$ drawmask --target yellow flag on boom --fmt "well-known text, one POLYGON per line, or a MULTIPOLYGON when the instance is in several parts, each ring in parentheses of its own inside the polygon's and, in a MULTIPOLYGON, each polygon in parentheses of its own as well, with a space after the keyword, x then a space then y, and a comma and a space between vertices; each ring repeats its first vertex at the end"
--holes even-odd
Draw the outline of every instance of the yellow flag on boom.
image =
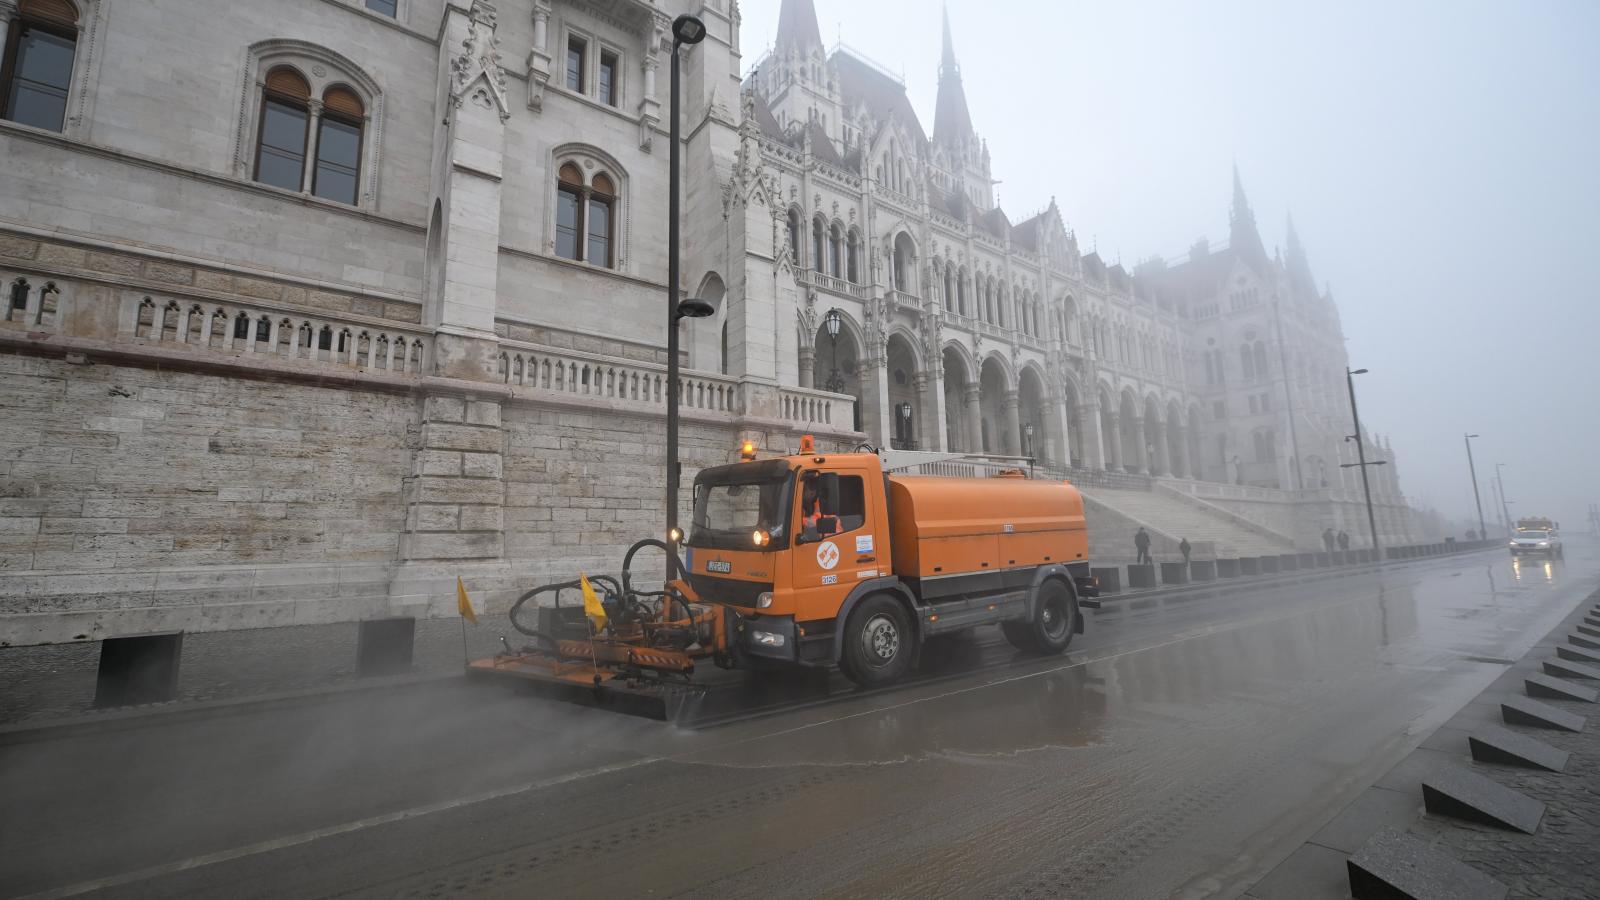
POLYGON ((599 632, 606 624, 607 616, 603 606, 596 593, 586 576, 580 572, 580 583, 585 614, 589 617, 595 632, 599 632))
POLYGON ((458 575, 458 612, 460 616, 476 625, 477 619, 462 580, 458 575))

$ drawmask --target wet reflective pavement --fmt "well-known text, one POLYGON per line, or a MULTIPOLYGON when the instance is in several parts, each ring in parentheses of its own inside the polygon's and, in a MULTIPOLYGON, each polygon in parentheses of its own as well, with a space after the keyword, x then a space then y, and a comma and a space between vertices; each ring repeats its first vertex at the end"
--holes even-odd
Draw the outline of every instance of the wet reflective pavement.
POLYGON ((902 896, 1233 896, 1241 893, 1534 644, 1600 582, 1600 546, 1572 537, 1565 561, 1512 561, 1494 551, 1258 588, 1225 585, 1157 598, 1115 601, 1095 612, 1065 657, 1021 657, 990 628, 931 647, 917 681, 891 690, 860 692, 828 674, 727 675, 685 714, 695 727, 675 727, 551 701, 497 684, 456 684, 403 696, 374 696, 0 748, 0 895, 76 886, 116 896, 902 896))

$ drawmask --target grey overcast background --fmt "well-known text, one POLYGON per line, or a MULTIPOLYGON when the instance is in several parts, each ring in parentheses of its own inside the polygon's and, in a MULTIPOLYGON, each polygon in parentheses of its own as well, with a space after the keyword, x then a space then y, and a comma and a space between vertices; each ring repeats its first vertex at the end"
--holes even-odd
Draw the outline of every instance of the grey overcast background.
MULTIPOLYGON (((1236 161, 1266 244, 1283 245, 1286 215, 1292 212, 1318 281, 1330 284, 1341 311, 1352 365, 1372 370, 1356 379, 1363 424, 1394 443, 1404 490, 1416 505, 1437 509, 1464 528, 1476 518, 1462 437, 1470 429, 1489 521, 1493 462, 1502 462, 1511 515, 1548 514, 1577 532, 1600 492, 1592 460, 1600 440, 1600 383, 1595 350, 1600 321, 1600 1, 1434 2, 1099 0, 950 0, 949 16, 975 127, 991 149, 1001 204, 1015 222, 1056 198, 1082 246, 1130 266, 1150 256, 1180 258, 1198 236, 1227 240, 1232 165, 1236 161)), ((940 4, 929 0, 815 0, 824 40, 842 43, 901 76, 926 129, 931 129, 940 49, 940 4)), ((744 0, 742 46, 747 69, 772 45, 780 0, 744 0)))

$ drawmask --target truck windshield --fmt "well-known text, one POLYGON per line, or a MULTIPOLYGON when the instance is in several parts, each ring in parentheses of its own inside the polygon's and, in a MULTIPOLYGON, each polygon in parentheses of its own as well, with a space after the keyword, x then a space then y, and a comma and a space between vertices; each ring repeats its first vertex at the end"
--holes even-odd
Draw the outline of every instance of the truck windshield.
POLYGON ((785 461, 772 460, 718 467, 702 471, 695 481, 692 528, 686 543, 692 547, 753 550, 772 550, 788 546, 786 526, 794 476, 785 461), (764 531, 770 538, 759 546, 753 538, 756 531, 764 531))

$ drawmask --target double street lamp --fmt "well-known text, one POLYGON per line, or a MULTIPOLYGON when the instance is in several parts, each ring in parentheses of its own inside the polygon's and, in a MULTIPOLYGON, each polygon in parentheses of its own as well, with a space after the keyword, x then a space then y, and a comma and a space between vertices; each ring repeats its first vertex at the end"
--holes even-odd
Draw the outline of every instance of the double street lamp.
POLYGON ((1381 550, 1378 539, 1367 471, 1368 466, 1383 465, 1387 462, 1382 460, 1366 462, 1352 377, 1357 374, 1365 374, 1369 371, 1365 368, 1353 370, 1347 367, 1347 383, 1354 427, 1354 434, 1345 439, 1352 440, 1357 444, 1358 462, 1341 464, 1341 468, 1359 467, 1361 475, 1373 551, 1375 561, 1381 561, 1381 550))
POLYGON ((679 322, 685 318, 703 318, 713 314, 716 308, 705 299, 679 297, 680 265, 679 227, 680 206, 680 47, 699 43, 706 35, 705 23, 694 16, 685 14, 677 17, 672 24, 673 42, 670 61, 669 198, 667 298, 667 339, 668 345, 666 451, 666 499, 668 555, 674 558, 667 561, 667 579, 674 577, 673 564, 683 535, 678 526, 678 495, 680 472, 678 438, 680 386, 679 379, 679 322))

